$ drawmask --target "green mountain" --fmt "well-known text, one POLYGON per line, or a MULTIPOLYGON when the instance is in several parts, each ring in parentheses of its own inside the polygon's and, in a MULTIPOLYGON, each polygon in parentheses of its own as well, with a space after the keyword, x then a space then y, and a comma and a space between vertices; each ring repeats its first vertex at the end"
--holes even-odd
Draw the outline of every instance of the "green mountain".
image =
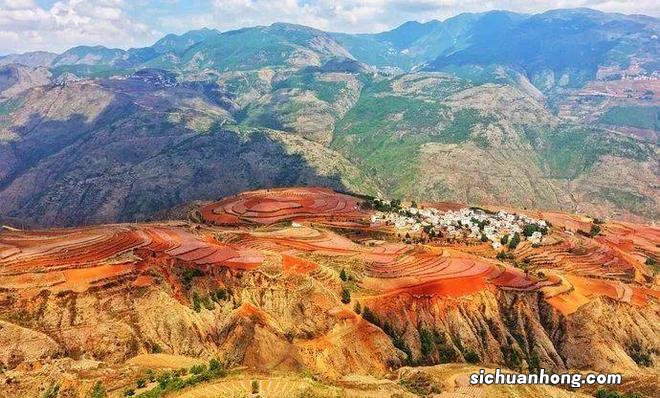
MULTIPOLYGON (((657 19, 579 9, 527 15, 504 12, 463 14, 444 21, 410 22, 388 32, 358 35, 325 32, 304 26, 281 23, 226 32, 207 29, 166 36, 150 47, 126 50, 79 46, 53 58, 47 69, 11 64, 0 68, 0 218, 45 226, 153 218, 162 211, 197 199, 207 199, 259 187, 313 184, 399 198, 461 201, 474 204, 490 203, 588 213, 595 216, 655 220, 659 214, 657 187, 658 68, 657 19)), ((21 57, 4 57, 20 64, 21 57)))
POLYGON ((204 29, 195 30, 187 32, 181 35, 169 34, 165 36, 150 47, 157 53, 160 54, 168 53, 181 54, 190 47, 198 43, 220 36, 220 32, 214 29, 202 28, 204 29))
POLYGON ((627 68, 633 61, 640 62, 641 67, 649 72, 653 71, 660 52, 657 41, 658 21, 652 18, 604 13, 587 9, 571 10, 556 10, 523 18, 516 14, 496 12, 484 14, 471 27, 468 41, 462 45, 447 49, 428 65, 427 70, 442 70, 451 66, 500 64, 520 68, 538 88, 549 88, 545 80, 554 75, 554 84, 564 79, 563 86, 579 86, 595 78, 600 66, 627 68))

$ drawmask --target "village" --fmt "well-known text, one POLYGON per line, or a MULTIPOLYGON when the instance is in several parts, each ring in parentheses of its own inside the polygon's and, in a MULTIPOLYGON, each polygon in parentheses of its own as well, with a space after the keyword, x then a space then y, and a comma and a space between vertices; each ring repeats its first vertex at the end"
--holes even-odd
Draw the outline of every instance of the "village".
POLYGON ((427 234, 430 238, 441 237, 452 239, 474 239, 489 242, 494 250, 499 250, 513 241, 515 246, 520 240, 526 240, 535 246, 540 245, 544 237, 548 233, 549 225, 545 220, 540 220, 519 214, 514 214, 503 211, 491 212, 480 208, 468 207, 453 211, 443 211, 433 208, 418 207, 414 201, 410 206, 403 205, 398 201, 390 201, 375 199, 371 206, 379 211, 371 216, 371 223, 373 227, 384 226, 393 226, 400 235, 405 234, 409 237, 416 235, 427 234))

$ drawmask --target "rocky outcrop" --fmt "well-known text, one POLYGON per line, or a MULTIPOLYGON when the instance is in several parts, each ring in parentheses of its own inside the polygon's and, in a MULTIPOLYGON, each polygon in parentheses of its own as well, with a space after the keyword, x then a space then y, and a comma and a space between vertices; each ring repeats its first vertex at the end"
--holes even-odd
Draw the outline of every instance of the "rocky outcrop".
POLYGON ((483 363, 504 366, 512 369, 525 370, 542 367, 547 370, 562 371, 569 369, 593 370, 605 372, 615 369, 631 371, 639 368, 631 357, 631 347, 637 344, 650 353, 658 352, 659 314, 653 306, 641 307, 618 303, 606 298, 595 300, 569 316, 564 316, 544 301, 542 293, 500 292, 483 291, 475 295, 459 299, 443 299, 435 297, 414 297, 403 295, 383 301, 377 300, 364 302, 378 315, 379 323, 385 330, 393 330, 393 339, 401 339, 412 353, 411 363, 431 364, 466 360, 466 353, 475 352, 483 363), (433 337, 430 348, 422 348, 423 333, 433 337))

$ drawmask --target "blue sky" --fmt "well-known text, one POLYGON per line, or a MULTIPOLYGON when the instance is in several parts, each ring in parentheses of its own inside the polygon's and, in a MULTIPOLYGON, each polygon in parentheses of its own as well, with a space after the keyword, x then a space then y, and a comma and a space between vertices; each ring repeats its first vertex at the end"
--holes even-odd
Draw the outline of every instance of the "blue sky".
POLYGON ((149 45, 167 33, 182 33, 189 30, 205 27, 227 30, 246 26, 265 25, 279 21, 303 24, 325 30, 349 32, 377 32, 393 28, 408 20, 427 21, 433 19, 442 20, 462 12, 476 12, 500 9, 529 13, 540 12, 555 8, 588 7, 612 12, 633 13, 660 16, 660 1, 656 0, 364 0, 357 1, 341 0, 90 0, 0 0, 0 53, 45 50, 59 52, 79 44, 125 48, 149 45))

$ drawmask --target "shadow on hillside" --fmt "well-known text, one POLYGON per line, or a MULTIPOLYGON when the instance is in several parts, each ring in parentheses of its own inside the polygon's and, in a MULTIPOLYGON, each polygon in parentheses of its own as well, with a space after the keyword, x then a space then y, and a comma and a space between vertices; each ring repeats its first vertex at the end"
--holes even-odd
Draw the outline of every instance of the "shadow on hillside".
POLYGON ((79 112, 64 120, 46 119, 38 112, 33 113, 28 122, 15 128, 22 138, 0 151, 0 163, 10 164, 10 172, 0 182, 0 220, 31 226, 68 226, 109 222, 150 220, 157 212, 196 200, 209 200, 251 189, 289 186, 314 185, 346 190, 339 175, 320 175, 301 155, 288 153, 282 143, 264 131, 238 132, 217 127, 205 133, 198 132, 181 123, 171 123, 163 111, 140 108, 123 96, 119 95, 95 120, 88 120, 79 112))

